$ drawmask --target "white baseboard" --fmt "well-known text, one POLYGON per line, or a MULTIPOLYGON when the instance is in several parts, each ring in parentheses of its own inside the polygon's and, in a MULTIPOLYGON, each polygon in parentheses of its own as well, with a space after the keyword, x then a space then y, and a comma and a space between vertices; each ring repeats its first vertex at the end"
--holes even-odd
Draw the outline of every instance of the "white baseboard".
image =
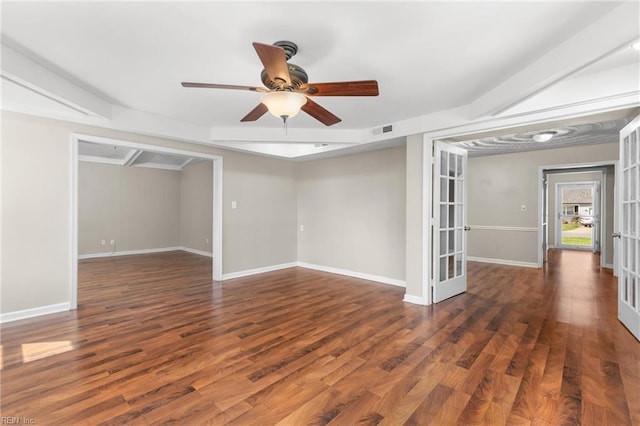
POLYGON ((403 301, 406 302, 419 305, 427 305, 429 304, 427 300, 425 298, 411 295, 405 294, 403 301))
POLYGON ((78 255, 78 260, 85 259, 117 256, 145 254, 166 252, 179 250, 188 252, 192 253, 213 258, 213 253, 191 248, 182 246, 176 246, 174 247, 168 247, 148 249, 122 251, 99 253, 95 253, 78 255))
POLYGON ((191 253, 213 258, 213 253, 187 247, 181 246, 177 249, 191 253))
POLYGON ((611 269, 615 268, 614 267, 614 265, 612 264, 608 264, 608 263, 604 265, 604 268, 611 269))
POLYGON ((145 254, 165 252, 171 251, 182 250, 182 247, 170 247, 147 249, 121 251, 101 253, 97 253, 85 254, 78 255, 79 260, 85 259, 105 257, 120 256, 141 254, 145 254))
POLYGON ((226 280, 236 278, 244 277, 252 275, 284 269, 298 266, 297 262, 288 263, 282 264, 263 267, 247 270, 230 273, 223 274, 222 280, 226 280))
POLYGON ((508 260, 476 257, 467 256, 467 261, 473 261, 485 263, 499 264, 502 265, 515 266, 533 268, 539 268, 538 263, 508 260))
POLYGON ((17 311, 5 313, 0 314, 0 323, 5 323, 29 318, 55 313, 66 311, 70 310, 70 303, 66 302, 65 303, 61 303, 33 308, 17 311))
POLYGON ((303 262, 297 262, 297 265, 301 267, 342 275, 374 281, 378 282, 402 287, 406 287, 406 282, 402 280, 395 279, 387 277, 374 275, 363 273, 331 267, 312 264, 307 263, 303 262))

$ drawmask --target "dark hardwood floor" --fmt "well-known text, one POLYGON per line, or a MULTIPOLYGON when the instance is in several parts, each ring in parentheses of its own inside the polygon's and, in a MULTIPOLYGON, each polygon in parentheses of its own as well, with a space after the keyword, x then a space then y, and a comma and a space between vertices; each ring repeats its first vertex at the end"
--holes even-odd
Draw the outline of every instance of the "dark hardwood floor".
POLYGON ((616 319, 616 284, 610 270, 601 270, 590 252, 552 251, 550 265, 541 270, 469 262, 469 292, 431 307, 423 307, 401 302, 405 289, 301 268, 295 268, 217 283, 211 281, 210 259, 183 252, 84 260, 79 265, 79 310, 2 325, 1 415, 31 419, 39 425, 106 424, 328 424, 492 424, 545 424, 640 425, 640 345, 616 319))

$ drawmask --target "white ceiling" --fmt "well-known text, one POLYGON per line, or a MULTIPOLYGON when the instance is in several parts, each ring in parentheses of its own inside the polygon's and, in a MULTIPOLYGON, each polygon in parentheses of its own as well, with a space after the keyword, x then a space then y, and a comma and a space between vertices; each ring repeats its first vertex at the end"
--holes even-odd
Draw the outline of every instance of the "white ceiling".
POLYGON ((537 141, 533 138, 542 131, 538 130, 528 130, 523 132, 507 135, 493 136, 453 143, 465 149, 470 157, 542 150, 550 148, 575 147, 587 145, 618 142, 619 138, 619 133, 622 128, 631 121, 631 118, 621 118, 612 120, 572 125, 566 125, 546 128, 545 132, 551 132, 555 134, 551 140, 542 142, 537 141))
MULTIPOLYGON (((3 108, 80 120, 103 120, 104 126, 133 128, 131 122, 141 122, 139 132, 288 157, 315 155, 319 141, 331 144, 324 151, 378 143, 413 132, 445 128, 445 123, 458 124, 549 110, 550 105, 573 106, 638 93, 639 53, 621 46, 639 37, 638 2, 589 1, 355 2, 6 2, 2 3, 3 83, 3 108), (313 99, 343 119, 330 129, 303 113, 291 119, 285 135, 281 121, 267 114, 254 123, 240 123, 240 119, 258 104, 260 95, 254 92, 181 88, 180 81, 190 81, 261 86, 260 73, 262 67, 251 42, 270 43, 284 39, 297 43, 300 52, 290 61, 305 68, 312 82, 378 79, 380 97, 321 97, 313 99), (394 133, 379 136, 376 128, 394 123, 394 133), (441 120, 442 112, 465 108, 465 115, 458 112, 441 120), (605 78, 613 71, 618 78, 605 78)), ((608 108, 630 107, 627 100, 609 104, 608 108)))
POLYGON ((107 164, 129 167, 139 167, 152 168, 176 171, 181 171, 185 166, 195 164, 207 160, 190 156, 157 152, 124 146, 89 142, 81 140, 78 143, 78 157, 79 161, 107 164))

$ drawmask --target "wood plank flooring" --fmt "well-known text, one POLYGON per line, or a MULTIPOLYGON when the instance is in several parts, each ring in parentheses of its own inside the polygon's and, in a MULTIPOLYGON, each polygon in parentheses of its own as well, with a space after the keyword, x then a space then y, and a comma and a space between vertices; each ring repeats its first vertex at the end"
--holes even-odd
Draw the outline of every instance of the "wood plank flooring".
POLYGON ((616 319, 616 285, 610 270, 601 270, 590 252, 552 251, 550 265, 541 270, 469 262, 469 292, 430 307, 422 307, 401 302, 405 289, 301 268, 294 268, 222 282, 211 282, 210 259, 183 252, 84 260, 79 264, 79 310, 2 325, 1 416, 32 419, 37 425, 108 424, 190 424, 285 425, 324 424, 437 425, 460 424, 541 424, 640 425, 640 345, 616 319))

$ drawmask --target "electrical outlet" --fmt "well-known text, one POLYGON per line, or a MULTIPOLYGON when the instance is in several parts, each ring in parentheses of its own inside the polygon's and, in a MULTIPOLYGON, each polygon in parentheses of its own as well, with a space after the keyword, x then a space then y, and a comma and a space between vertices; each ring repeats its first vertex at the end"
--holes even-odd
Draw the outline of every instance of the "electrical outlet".
POLYGON ((233 209, 237 209, 237 201, 231 201, 231 208, 233 209))
POLYGON ((115 240, 111 239, 113 240, 110 240, 110 244, 111 246, 115 245, 115 240))
POLYGON ((526 205, 521 205, 520 208, 520 210, 524 212, 525 210, 526 212, 526 205))
POLYGON ((300 231, 303 232, 304 230, 304 225, 300 225, 300 231))
POLYGON ((205 241, 208 245, 209 241, 209 238, 205 238, 205 241))
POLYGON ((102 239, 104 240, 101 240, 101 245, 104 246, 106 245, 106 240, 102 239))

